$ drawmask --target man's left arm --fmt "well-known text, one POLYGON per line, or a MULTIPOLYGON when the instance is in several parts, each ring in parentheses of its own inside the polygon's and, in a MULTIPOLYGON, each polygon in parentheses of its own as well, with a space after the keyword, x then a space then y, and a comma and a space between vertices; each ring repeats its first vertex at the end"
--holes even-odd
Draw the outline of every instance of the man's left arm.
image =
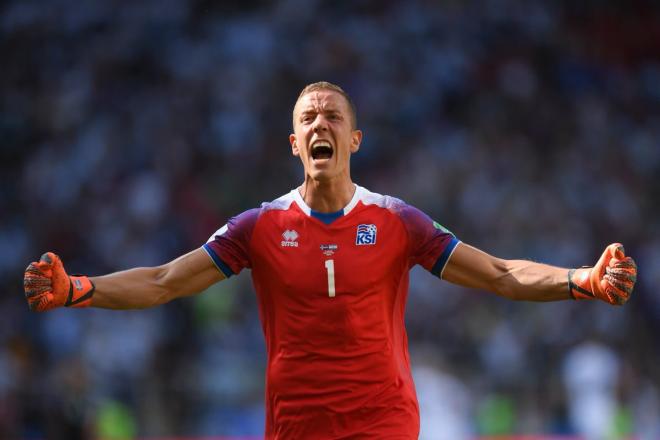
POLYGON ((544 301, 553 301, 567 299, 600 299, 611 304, 618 305, 625 303, 629 298, 636 281, 637 267, 633 259, 624 255, 623 246, 617 243, 609 245, 594 266, 575 269, 566 269, 524 260, 509 260, 497 258, 464 243, 459 243, 444 268, 442 278, 448 281, 462 286, 490 291, 513 300, 544 301))

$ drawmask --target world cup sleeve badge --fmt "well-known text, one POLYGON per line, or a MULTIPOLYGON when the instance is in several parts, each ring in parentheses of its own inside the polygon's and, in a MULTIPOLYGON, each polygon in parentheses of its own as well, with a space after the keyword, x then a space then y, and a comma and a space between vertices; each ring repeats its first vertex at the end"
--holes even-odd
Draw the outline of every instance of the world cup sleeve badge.
POLYGON ((361 224, 357 226, 356 245, 376 245, 377 229, 376 225, 372 224, 361 224))

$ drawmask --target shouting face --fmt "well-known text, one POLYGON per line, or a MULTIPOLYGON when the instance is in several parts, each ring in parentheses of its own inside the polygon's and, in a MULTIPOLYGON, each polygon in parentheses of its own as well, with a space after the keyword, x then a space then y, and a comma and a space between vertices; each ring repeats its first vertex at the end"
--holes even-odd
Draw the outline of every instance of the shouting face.
POLYGON ((338 178, 350 178, 350 154, 358 151, 362 137, 362 132, 353 127, 353 115, 345 98, 338 92, 331 90, 317 90, 301 96, 294 109, 294 132, 289 138, 294 156, 300 157, 305 170, 306 178, 310 178, 320 181, 327 181, 338 178))

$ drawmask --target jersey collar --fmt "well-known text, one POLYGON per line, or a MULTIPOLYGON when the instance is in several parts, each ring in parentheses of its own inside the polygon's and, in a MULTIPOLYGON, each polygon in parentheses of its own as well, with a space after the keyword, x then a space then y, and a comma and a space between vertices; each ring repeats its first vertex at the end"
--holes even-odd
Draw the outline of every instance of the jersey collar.
MULTIPOLYGON (((355 189, 354 194, 349 202, 343 209, 343 214, 346 215, 355 207, 361 198, 365 190, 360 186, 354 183, 355 189)), ((291 194, 295 202, 306 215, 311 216, 312 210, 306 203, 299 192, 298 188, 294 188, 291 192, 291 194)))

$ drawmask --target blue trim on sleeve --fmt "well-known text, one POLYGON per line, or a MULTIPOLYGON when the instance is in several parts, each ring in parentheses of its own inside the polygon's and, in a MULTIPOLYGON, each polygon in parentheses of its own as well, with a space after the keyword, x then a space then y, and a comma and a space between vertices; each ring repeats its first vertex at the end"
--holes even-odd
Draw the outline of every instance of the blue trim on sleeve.
POLYGON ((310 215, 318 219, 324 223, 328 225, 340 217, 344 215, 344 209, 341 210, 329 213, 318 212, 314 210, 310 210, 310 215))
POLYGON ((450 241, 447 245, 442 253, 438 258, 431 270, 431 272, 439 278, 452 252, 456 246, 460 241, 453 236, 450 241))
POLYGON ((222 260, 211 247, 207 243, 202 246, 208 254, 212 259, 218 269, 224 274, 226 278, 228 278, 235 274, 229 266, 225 263, 222 260))

